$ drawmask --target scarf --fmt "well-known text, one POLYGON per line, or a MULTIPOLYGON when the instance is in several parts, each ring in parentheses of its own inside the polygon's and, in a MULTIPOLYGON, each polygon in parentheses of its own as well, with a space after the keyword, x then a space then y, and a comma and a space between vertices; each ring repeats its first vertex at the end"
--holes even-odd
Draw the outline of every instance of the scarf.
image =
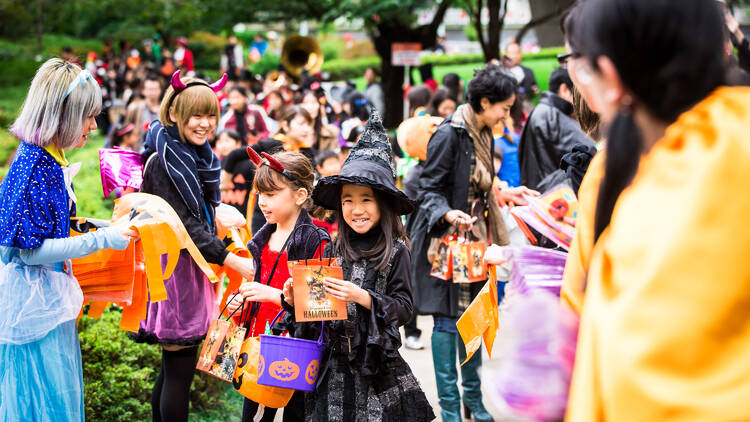
POLYGON ((479 218, 475 225, 479 225, 479 232, 484 235, 484 240, 500 245, 507 245, 509 241, 509 236, 503 220, 493 187, 494 176, 492 172, 493 166, 491 147, 493 140, 491 129, 486 127, 480 129, 474 112, 469 105, 465 104, 458 107, 453 116, 452 124, 466 129, 473 142, 475 157, 474 173, 470 175, 470 182, 476 191, 486 194, 487 215, 479 212, 479 218), (483 227, 486 223, 487 228, 483 227))
POLYGON ((149 127, 144 145, 144 158, 156 152, 163 167, 193 216, 201 220, 201 215, 205 212, 210 226, 214 220, 214 209, 221 201, 219 184, 221 168, 219 159, 214 155, 208 142, 200 146, 196 146, 182 141, 176 126, 165 127, 158 121, 154 121, 149 127))
POLYGON ((236 129, 244 145, 247 141, 248 128, 246 115, 247 111, 247 107, 243 107, 242 111, 233 111, 236 124, 236 129))

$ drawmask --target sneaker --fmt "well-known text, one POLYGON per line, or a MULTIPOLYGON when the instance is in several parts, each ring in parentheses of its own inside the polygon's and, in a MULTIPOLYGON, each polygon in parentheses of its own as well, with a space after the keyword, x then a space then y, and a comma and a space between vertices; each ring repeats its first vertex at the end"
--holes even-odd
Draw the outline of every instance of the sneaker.
POLYGON ((405 347, 408 349, 415 350, 419 350, 424 349, 424 346, 422 342, 419 337, 414 336, 410 336, 406 338, 405 347))

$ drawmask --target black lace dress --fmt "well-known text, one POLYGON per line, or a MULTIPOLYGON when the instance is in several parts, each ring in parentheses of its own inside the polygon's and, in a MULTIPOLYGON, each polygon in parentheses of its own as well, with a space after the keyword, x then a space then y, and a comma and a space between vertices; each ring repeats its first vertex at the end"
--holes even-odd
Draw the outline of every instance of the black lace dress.
MULTIPOLYGON (((409 321, 413 312, 410 276, 410 253, 404 242, 398 242, 392 253, 387 268, 381 271, 375 270, 376 262, 369 262, 363 259, 355 262, 342 262, 344 279, 351 281, 369 292, 372 298, 371 311, 354 303, 348 303, 348 320, 326 322, 327 347, 316 390, 306 395, 305 416, 306 421, 356 422, 379 421, 432 421, 435 417, 432 409, 411 369, 398 352, 401 342, 399 327, 409 321)), ((320 329, 320 323, 295 323, 292 312, 287 312, 284 324, 295 337, 316 339, 320 329)), ((369 250, 379 238, 379 228, 366 234, 354 236, 351 243, 357 250, 369 250)), ((325 252, 331 254, 330 243, 325 252)))

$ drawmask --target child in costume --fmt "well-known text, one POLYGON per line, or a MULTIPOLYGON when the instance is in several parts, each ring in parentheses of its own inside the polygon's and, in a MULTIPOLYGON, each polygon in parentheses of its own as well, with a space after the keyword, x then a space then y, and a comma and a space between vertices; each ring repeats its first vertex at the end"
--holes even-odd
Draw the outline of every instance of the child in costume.
MULTIPOLYGON (((319 257, 324 247, 331 239, 325 230, 315 227, 306 209, 311 203, 310 195, 313 189, 314 173, 308 158, 299 152, 280 152, 270 156, 263 152, 263 159, 251 148, 247 150, 257 168, 254 181, 255 188, 259 193, 259 206, 267 221, 247 245, 258 269, 253 282, 243 284, 239 289, 240 294, 227 307, 230 314, 246 300, 245 307, 251 311, 242 312, 247 318, 242 322, 248 325, 248 337, 263 334, 267 324, 271 322, 281 309, 281 289, 290 276, 287 260, 299 260, 319 257)), ((277 409, 267 408, 245 398, 242 420, 249 422, 257 420, 273 421, 277 409)), ((284 421, 303 420, 304 403, 302 393, 296 393, 284 411, 284 421)))
MULTIPOLYGON (((327 292, 336 298, 347 302, 348 319, 326 323, 328 346, 325 352, 316 390, 308 395, 306 402, 306 421, 428 421, 434 419, 433 411, 411 370, 398 351, 401 344, 399 327, 409 321, 413 313, 410 268, 410 253, 400 216, 412 212, 413 204, 394 184, 395 175, 390 144, 378 114, 373 112, 358 143, 351 151, 339 175, 321 178, 312 194, 316 204, 336 211, 339 229, 338 237, 326 247, 325 256, 337 257, 342 266, 344 280, 325 278, 327 292)), ((321 323, 294 323, 293 285, 289 280, 284 287, 284 306, 288 309, 287 320, 295 337, 317 338, 321 323)))
MULTIPOLYGON (((209 135, 216 129, 219 111, 216 95, 226 81, 226 75, 218 82, 211 85, 199 79, 189 78, 181 81, 178 70, 173 76, 160 108, 159 120, 152 122, 147 132, 144 147, 144 173, 141 191, 159 196, 168 202, 179 216, 192 240, 209 263, 228 266, 246 277, 251 277, 254 269, 252 260, 229 253, 222 240, 218 238, 215 220, 215 208, 220 202, 220 164, 208 142, 209 135)), ((139 342, 157 343, 163 346, 161 370, 157 378, 152 395, 153 421, 187 421, 189 409, 189 392, 195 370, 198 346, 206 335, 214 313, 215 299, 214 287, 187 251, 182 250, 173 275, 165 281, 167 300, 155 303, 149 302, 147 315, 134 339, 139 342)))
POLYGON ((58 59, 50 59, 42 65, 35 75, 21 113, 10 129, 21 141, 8 173, 0 187, 0 421, 84 421, 82 365, 76 320, 82 307, 83 294, 71 270, 70 259, 82 257, 104 248, 125 249, 136 233, 125 226, 104 228, 76 237, 70 237, 70 217, 74 216, 76 198, 72 186, 73 177, 80 167, 80 163, 68 165, 64 150, 83 146, 89 133, 97 128, 94 118, 101 110, 101 92, 92 75, 75 64, 58 59))

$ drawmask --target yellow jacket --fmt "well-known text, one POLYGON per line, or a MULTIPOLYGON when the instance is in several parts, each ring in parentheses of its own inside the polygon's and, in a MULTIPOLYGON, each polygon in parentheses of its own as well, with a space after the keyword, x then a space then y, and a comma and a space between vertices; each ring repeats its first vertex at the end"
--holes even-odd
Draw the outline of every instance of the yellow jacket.
POLYGON ((721 88, 683 115, 668 128, 665 135, 642 160, 632 185, 623 192, 616 204, 609 228, 602 234, 592 253, 567 417, 567 421, 750 421, 750 206, 747 186, 750 176, 750 88, 721 88))
POLYGON ((583 303, 584 289, 584 284, 591 254, 594 244, 594 223, 599 187, 604 174, 605 154, 603 150, 593 157, 582 181, 578 193, 579 211, 576 220, 576 229, 566 262, 561 291, 561 301, 570 307, 576 314, 580 314, 583 303))

